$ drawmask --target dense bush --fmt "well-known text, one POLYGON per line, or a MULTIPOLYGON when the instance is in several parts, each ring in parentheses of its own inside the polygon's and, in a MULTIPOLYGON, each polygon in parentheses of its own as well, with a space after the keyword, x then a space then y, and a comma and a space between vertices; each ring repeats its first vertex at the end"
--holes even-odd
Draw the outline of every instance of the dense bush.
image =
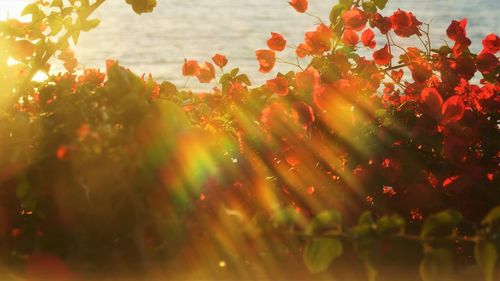
MULTIPOLYGON (((227 59, 219 53, 203 64, 187 59, 181 73, 207 84, 216 79, 216 67, 222 72, 213 91, 200 93, 177 89, 173 84, 138 76, 115 61, 108 60, 106 74, 94 69, 80 70, 67 41, 77 43, 80 32, 96 28, 100 21, 88 18, 105 0, 36 1, 22 12, 33 17, 28 24, 12 19, 0 23, 0 258, 5 277, 20 275, 30 280, 74 279, 112 274, 149 274, 158 278, 320 278, 387 280, 417 280, 475 279, 480 274, 493 281, 500 244, 499 122, 499 37, 492 33, 483 40, 483 50, 478 55, 470 52, 465 19, 452 22, 446 32, 453 45, 431 47, 428 27, 410 12, 399 10, 387 17, 380 14, 388 1, 341 1, 332 8, 328 23, 320 23, 295 50, 298 58, 310 57, 310 63, 256 86, 237 69, 225 70, 227 59), (32 81, 37 72, 49 72, 52 57, 62 60, 68 72, 50 76, 45 82, 32 81), (418 36, 423 48, 402 48, 395 40, 418 36), (373 50, 371 57, 358 55, 361 48, 373 50), (302 259, 311 276, 295 263, 302 259), (357 269, 365 267, 366 277, 357 269)), ((272 33, 266 48, 255 52, 262 73, 271 71, 288 42, 278 33, 272 33)), ((126 1, 138 13, 153 11, 156 0, 126 1)), ((307 0, 294 0, 289 3, 299 13, 307 12, 307 0)))

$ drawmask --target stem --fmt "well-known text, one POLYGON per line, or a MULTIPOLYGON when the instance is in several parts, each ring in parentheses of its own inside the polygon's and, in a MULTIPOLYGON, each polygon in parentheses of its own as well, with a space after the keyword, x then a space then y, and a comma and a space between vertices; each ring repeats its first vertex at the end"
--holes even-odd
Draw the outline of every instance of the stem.
POLYGON ((316 18, 319 22, 320 23, 324 23, 321 18, 315 15, 308 13, 310 12, 305 12, 306 15, 316 18))
POLYGON ((277 58, 277 60, 275 61, 282 63, 292 65, 297 67, 302 70, 304 69, 300 66, 300 64, 284 60, 284 59, 277 58))
POLYGON ((393 58, 391 44, 389 36, 389 32, 387 32, 386 35, 387 43, 390 55, 391 58, 389 63, 389 67, 392 67, 392 56, 393 58))
MULTIPOLYGON (((482 238, 477 236, 470 237, 468 236, 458 236, 436 237, 422 237, 417 235, 401 234, 396 234, 396 235, 389 236, 394 239, 401 240, 412 241, 424 243, 433 242, 460 242, 475 243, 482 240, 482 238)), ((322 234, 316 235, 306 234, 302 232, 293 231, 288 233, 297 237, 309 238, 326 237, 339 238, 349 240, 353 240, 354 238, 353 236, 346 233, 332 233, 322 234)))

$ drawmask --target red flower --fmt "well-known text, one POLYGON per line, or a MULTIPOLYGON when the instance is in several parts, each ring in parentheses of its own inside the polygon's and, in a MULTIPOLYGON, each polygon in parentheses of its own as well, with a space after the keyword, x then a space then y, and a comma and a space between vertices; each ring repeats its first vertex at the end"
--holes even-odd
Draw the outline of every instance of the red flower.
POLYGON ((199 70, 199 66, 197 61, 195 60, 185 60, 185 61, 182 67, 182 75, 185 76, 195 76, 198 74, 199 70))
POLYGON ((62 146, 59 146, 56 152, 56 157, 60 160, 65 160, 69 153, 69 147, 65 145, 60 145, 62 146))
POLYGON ((403 62, 407 63, 412 75, 412 77, 416 82, 423 83, 432 76, 432 65, 424 58, 420 54, 420 50, 416 48, 409 47, 406 52, 403 56, 403 62))
POLYGON ((310 126, 315 120, 314 112, 311 106, 304 102, 300 101, 297 101, 292 104, 293 113, 293 117, 295 121, 304 126, 310 126))
POLYGON ((497 69, 499 65, 499 61, 497 57, 493 54, 488 52, 486 52, 478 55, 476 59, 476 65, 478 70, 482 73, 486 75, 487 75, 493 72, 497 69))
POLYGON ((289 89, 288 88, 288 79, 283 76, 279 76, 275 78, 266 82, 267 87, 274 93, 280 96, 284 96, 288 94, 289 89))
POLYGON ((355 29, 359 30, 363 29, 367 21, 367 18, 366 13, 356 8, 354 8, 343 13, 342 17, 344 25, 349 29, 355 29))
POLYGON ((292 0, 292 1, 288 3, 298 12, 300 13, 304 13, 307 10, 308 6, 308 1, 306 0, 292 0))
POLYGON ((309 52, 307 45, 303 43, 302 43, 298 45, 295 52, 296 52, 297 57, 302 58, 303 58, 310 53, 309 52))
POLYGON ((305 45, 302 45, 303 50, 307 52, 308 55, 320 55, 331 48, 333 33, 329 27, 324 24, 320 24, 315 31, 306 32, 305 37, 305 45))
POLYGON ((351 94, 356 92, 356 90, 348 79, 341 79, 329 84, 319 85, 314 89, 313 96, 313 100, 317 107, 323 110, 330 110, 340 107, 344 99, 343 95, 351 94))
POLYGON ((350 29, 346 29, 343 34, 342 41, 346 46, 356 46, 359 40, 359 38, 358 34, 354 31, 350 29))
POLYGON ((287 41, 284 38, 281 34, 273 32, 271 32, 271 37, 272 38, 268 39, 267 44, 270 49, 276 51, 282 51, 285 49, 287 41))
POLYGON ((373 58, 376 64, 381 65, 386 65, 390 63, 393 56, 390 54, 388 45, 386 44, 382 49, 378 50, 373 53, 373 58))
POLYGON ((371 26, 374 27, 378 28, 382 34, 386 34, 392 27, 392 23, 390 18, 389 17, 385 17, 378 13, 376 13, 373 17, 372 21, 371 22, 371 26))
POLYGON ((482 53, 486 53, 484 52, 495 54, 500 50, 500 37, 499 37, 493 33, 488 35, 482 40, 483 49, 482 53))
POLYGON ((106 74, 102 73, 97 69, 84 69, 84 73, 78 77, 78 82, 83 83, 87 83, 96 85, 100 85, 104 81, 106 74))
POLYGON ((26 261, 26 271, 25 275, 27 280, 75 280, 75 274, 71 270, 69 266, 61 259, 57 256, 50 253, 40 252, 35 252, 28 257, 26 261))
POLYGON ((447 34, 450 39, 454 41, 462 41, 466 39, 466 31, 465 29, 467 24, 467 20, 465 19, 460 20, 462 21, 455 21, 454 19, 447 29, 447 34))
POLYGON ((463 100, 461 96, 457 95, 454 95, 447 99, 445 103, 443 104, 442 109, 442 117, 441 122, 442 124, 446 124, 459 121, 462 117, 465 111, 465 105, 463 100))
POLYGON ((463 53, 471 44, 470 39, 466 37, 466 30, 465 30, 467 23, 467 19, 462 19, 464 20, 458 21, 453 20, 449 27, 447 29, 447 34, 449 38, 455 42, 455 43, 452 49, 452 53, 455 58, 460 57, 463 53))
POLYGON ((276 55, 274 51, 270 50, 261 49, 256 51, 256 57, 258 61, 260 66, 259 71, 263 73, 266 73, 271 71, 275 64, 276 59, 276 55))
POLYGON ((239 82, 232 82, 230 85, 228 92, 228 97, 229 95, 230 99, 236 102, 241 102, 243 98, 244 98, 248 91, 247 87, 241 83, 239 82))
POLYGON ((403 70, 401 69, 399 70, 395 70, 391 71, 390 76, 391 74, 392 79, 393 79, 397 82, 399 83, 401 80, 404 74, 403 70))
POLYGON ((200 83, 208 83, 215 78, 215 69, 212 63, 208 62, 204 62, 206 63, 199 65, 197 77, 200 83))
POLYGON ((416 34, 420 36, 421 34, 418 28, 423 22, 418 21, 412 13, 403 11, 399 9, 389 18, 391 19, 392 27, 397 35, 401 37, 408 37, 416 34))
POLYGON ((443 100, 436 88, 426 88, 424 89, 423 89, 420 95, 420 99, 422 104, 422 108, 424 112, 432 117, 436 121, 440 119, 441 115, 443 100))
POLYGON ((223 55, 219 54, 215 54, 212 58, 213 62, 219 67, 222 68, 227 65, 228 61, 226 57, 223 55))
POLYGON ((364 46, 368 47, 373 49, 376 45, 375 41, 374 40, 374 32, 370 29, 369 28, 364 31, 363 32, 361 36, 361 40, 364 46))
POLYGON ((318 83, 320 79, 320 75, 318 71, 315 69, 311 67, 310 67, 305 70, 301 72, 296 72, 295 76, 296 75, 295 79, 296 85, 297 90, 301 91, 310 92, 315 88, 318 83))

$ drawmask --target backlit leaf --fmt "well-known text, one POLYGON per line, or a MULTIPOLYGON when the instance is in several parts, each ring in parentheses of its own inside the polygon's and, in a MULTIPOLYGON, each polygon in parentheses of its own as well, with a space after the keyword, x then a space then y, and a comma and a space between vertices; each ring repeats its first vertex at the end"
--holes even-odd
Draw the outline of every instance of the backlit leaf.
POLYGON ((432 249, 426 253, 423 259, 420 264, 419 268, 420 276, 423 281, 441 281, 450 280, 450 277, 453 271, 452 254, 446 249, 432 249))
POLYGON ((498 256, 497 248, 495 244, 489 241, 480 241, 475 244, 474 250, 474 255, 477 263, 482 270, 485 276, 485 281, 493 281, 494 275, 494 269, 497 262, 498 256))
POLYGON ((316 273, 324 271, 328 268, 335 258, 339 257, 342 253, 343 249, 342 244, 340 240, 335 238, 322 238, 318 239, 313 239, 308 241, 304 249, 303 255, 303 259, 305 264, 311 273, 316 273))

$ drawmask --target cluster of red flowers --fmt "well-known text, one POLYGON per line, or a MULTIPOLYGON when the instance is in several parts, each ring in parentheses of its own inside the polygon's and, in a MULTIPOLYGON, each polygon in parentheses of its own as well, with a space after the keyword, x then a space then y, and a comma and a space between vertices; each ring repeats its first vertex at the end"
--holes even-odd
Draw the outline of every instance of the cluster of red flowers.
MULTIPOLYGON (((209 83, 215 79, 216 72, 214 66, 211 62, 207 62, 200 64, 195 60, 186 60, 182 68, 182 76, 190 76, 197 77, 200 83, 209 83)), ((221 68, 225 67, 228 61, 226 57, 220 54, 217 54, 212 57, 212 61, 216 64, 215 65, 221 68)))

